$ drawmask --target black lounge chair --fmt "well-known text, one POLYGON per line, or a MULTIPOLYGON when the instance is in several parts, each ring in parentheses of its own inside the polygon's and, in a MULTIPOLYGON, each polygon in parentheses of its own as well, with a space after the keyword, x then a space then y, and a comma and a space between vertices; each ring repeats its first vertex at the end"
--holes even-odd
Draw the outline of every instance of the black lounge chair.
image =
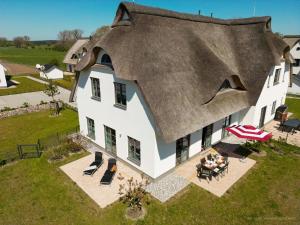
POLYGON ((116 159, 112 158, 111 157, 108 161, 108 166, 103 176, 100 181, 100 184, 108 185, 111 184, 111 183, 116 172, 116 159), (115 166, 115 169, 112 168, 115 166))
POLYGON ((94 162, 91 163, 88 168, 86 168, 83 172, 84 175, 93 175, 103 163, 102 152, 95 152, 95 158, 94 162))

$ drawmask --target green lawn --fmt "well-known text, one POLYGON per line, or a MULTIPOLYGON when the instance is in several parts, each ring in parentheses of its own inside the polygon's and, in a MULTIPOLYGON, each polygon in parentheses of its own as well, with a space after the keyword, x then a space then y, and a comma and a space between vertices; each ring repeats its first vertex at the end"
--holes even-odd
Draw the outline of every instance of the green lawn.
POLYGON ((10 62, 34 66, 37 64, 46 64, 51 62, 51 60, 56 59, 60 62, 60 68, 65 69, 65 68, 62 62, 65 54, 67 53, 53 50, 48 50, 44 48, 38 48, 30 49, 11 47, 0 47, 0 59, 3 60, 10 62))
POLYGON ((300 119, 300 99, 292 98, 288 98, 286 99, 286 103, 288 106, 288 111, 293 113, 293 117, 300 119))
POLYGON ((0 129, 1 133, 0 140, 0 156, 8 152, 16 153, 16 144, 31 144, 36 143, 38 138, 44 138, 55 134, 58 132, 62 132, 78 126, 78 118, 77 113, 72 110, 67 109, 62 111, 60 116, 56 117, 51 117, 48 110, 40 112, 27 114, 19 116, 11 117, 0 120, 0 129))
MULTIPOLYGON (((71 90, 73 86, 75 79, 74 81, 75 77, 76 76, 68 75, 64 75, 64 78, 62 79, 55 80, 55 83, 59 86, 69 90, 71 90)), ((31 74, 33 75, 29 75, 38 79, 44 80, 40 77, 40 75, 39 74, 31 74)))
POLYGON ((21 84, 17 84, 15 88, 12 88, 0 89, 0 96, 7 95, 24 93, 29 92, 41 91, 45 89, 45 85, 27 78, 25 77, 21 77, 13 76, 11 79, 19 82, 21 84))
MULTIPOLYGON (((287 224, 299 224, 300 216, 300 175, 299 171, 300 157, 290 154, 287 146, 284 156, 268 151, 267 157, 255 158, 257 162, 254 168, 236 184, 223 197, 219 198, 199 187, 194 185, 189 186, 175 198, 164 204, 152 199, 146 208, 148 213, 143 221, 138 221, 136 224, 162 224, 166 225, 197 224, 266 224, 270 225, 287 224)), ((37 159, 27 159, 0 169, 0 186, 4 187, 0 196, 0 221, 5 225, 20 224, 49 224, 62 225, 69 224, 104 225, 135 224, 124 217, 125 206, 118 202, 104 209, 100 209, 84 192, 61 171, 58 167, 67 161, 56 164, 49 164, 44 157, 37 159)))
MULTIPOLYGON (((300 220, 300 175, 299 171, 300 165, 300 148, 280 143, 280 147, 284 154, 278 154, 266 147, 262 147, 268 154, 264 157, 249 156, 257 161, 253 168, 231 188, 223 197, 219 198, 195 185, 190 185, 173 199, 163 204, 154 199, 150 199, 150 204, 146 206, 147 214, 144 220, 134 222, 127 220, 124 216, 125 206, 119 201, 104 209, 100 209, 83 191, 60 170, 59 166, 87 154, 74 155, 62 162, 51 164, 43 157, 36 159, 26 159, 0 168, 0 185, 1 189, 0 202, 0 224, 11 225, 19 224, 42 225, 48 224, 63 225, 69 224, 84 225, 123 225, 130 224, 161 225, 236 224, 298 225, 300 220)), ((63 116, 58 118, 51 118, 42 113, 33 114, 29 116, 17 117, 0 121, 0 131, 5 130, 5 134, 0 141, 0 146, 6 146, 13 145, 17 139, 21 139, 30 141, 41 135, 45 135, 60 129, 64 129, 72 123, 77 124, 77 115, 69 110, 63 112, 63 116)))

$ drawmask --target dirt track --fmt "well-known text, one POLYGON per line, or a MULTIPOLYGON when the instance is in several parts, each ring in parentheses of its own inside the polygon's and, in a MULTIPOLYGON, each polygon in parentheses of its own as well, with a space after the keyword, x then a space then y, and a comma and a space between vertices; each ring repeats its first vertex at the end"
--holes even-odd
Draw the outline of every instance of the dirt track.
POLYGON ((27 74, 33 74, 37 73, 34 67, 33 67, 26 65, 13 63, 5 62, 0 60, 0 63, 8 70, 7 74, 10 75, 27 74))

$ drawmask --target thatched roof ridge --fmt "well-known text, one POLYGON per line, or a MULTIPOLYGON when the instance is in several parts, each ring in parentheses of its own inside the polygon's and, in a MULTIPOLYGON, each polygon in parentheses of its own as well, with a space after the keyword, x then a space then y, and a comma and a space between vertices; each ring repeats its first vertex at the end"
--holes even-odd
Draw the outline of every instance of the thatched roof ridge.
POLYGON ((87 43, 89 42, 89 38, 82 38, 75 41, 75 42, 67 52, 64 58, 63 63, 68 64, 76 65, 78 61, 78 59, 72 59, 72 57, 74 54, 76 55, 81 51, 83 46, 87 43))
POLYGON ((136 81, 153 115, 158 131, 166 142, 171 142, 242 109, 251 105, 255 105, 267 77, 274 65, 279 64, 290 47, 272 32, 270 25, 270 17, 224 20, 201 16, 185 14, 128 3, 121 3, 118 10, 112 29, 104 35, 102 39, 93 45, 77 66, 78 71, 84 70, 95 64, 99 52, 102 48, 110 55, 116 76, 123 79, 136 81), (219 90, 225 80, 229 80, 231 84, 238 84, 242 88, 220 93, 219 90), (120 21, 121 10, 126 10, 130 19, 126 21, 120 21))
POLYGON ((285 35, 283 38, 283 40, 290 46, 291 50, 296 44, 297 43, 300 41, 300 35, 285 35))

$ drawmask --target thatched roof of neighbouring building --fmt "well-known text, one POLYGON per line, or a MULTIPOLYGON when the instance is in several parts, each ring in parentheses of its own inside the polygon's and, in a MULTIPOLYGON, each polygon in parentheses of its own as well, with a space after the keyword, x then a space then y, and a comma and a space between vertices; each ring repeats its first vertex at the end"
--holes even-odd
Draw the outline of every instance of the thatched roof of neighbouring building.
POLYGON ((240 110, 255 104, 260 94, 267 77, 274 65, 279 65, 284 56, 289 53, 289 46, 271 31, 271 17, 265 17, 225 20, 196 15, 184 14, 125 2, 120 4, 111 30, 90 48, 85 56, 81 60, 77 66, 78 71, 86 70, 96 63, 98 53, 102 49, 110 55, 116 76, 122 79, 135 81, 143 94, 155 121, 157 130, 166 142, 171 142, 240 110), (228 81, 232 89, 225 91, 219 90, 228 81))
POLYGON ((295 46, 294 45, 300 41, 300 35, 285 35, 283 38, 284 41, 289 45, 291 49, 295 46))
POLYGON ((76 65, 78 61, 78 53, 81 53, 84 45, 89 42, 89 39, 87 38, 83 38, 85 39, 80 39, 76 40, 76 41, 68 51, 65 56, 63 62, 63 63, 68 64, 76 65))

